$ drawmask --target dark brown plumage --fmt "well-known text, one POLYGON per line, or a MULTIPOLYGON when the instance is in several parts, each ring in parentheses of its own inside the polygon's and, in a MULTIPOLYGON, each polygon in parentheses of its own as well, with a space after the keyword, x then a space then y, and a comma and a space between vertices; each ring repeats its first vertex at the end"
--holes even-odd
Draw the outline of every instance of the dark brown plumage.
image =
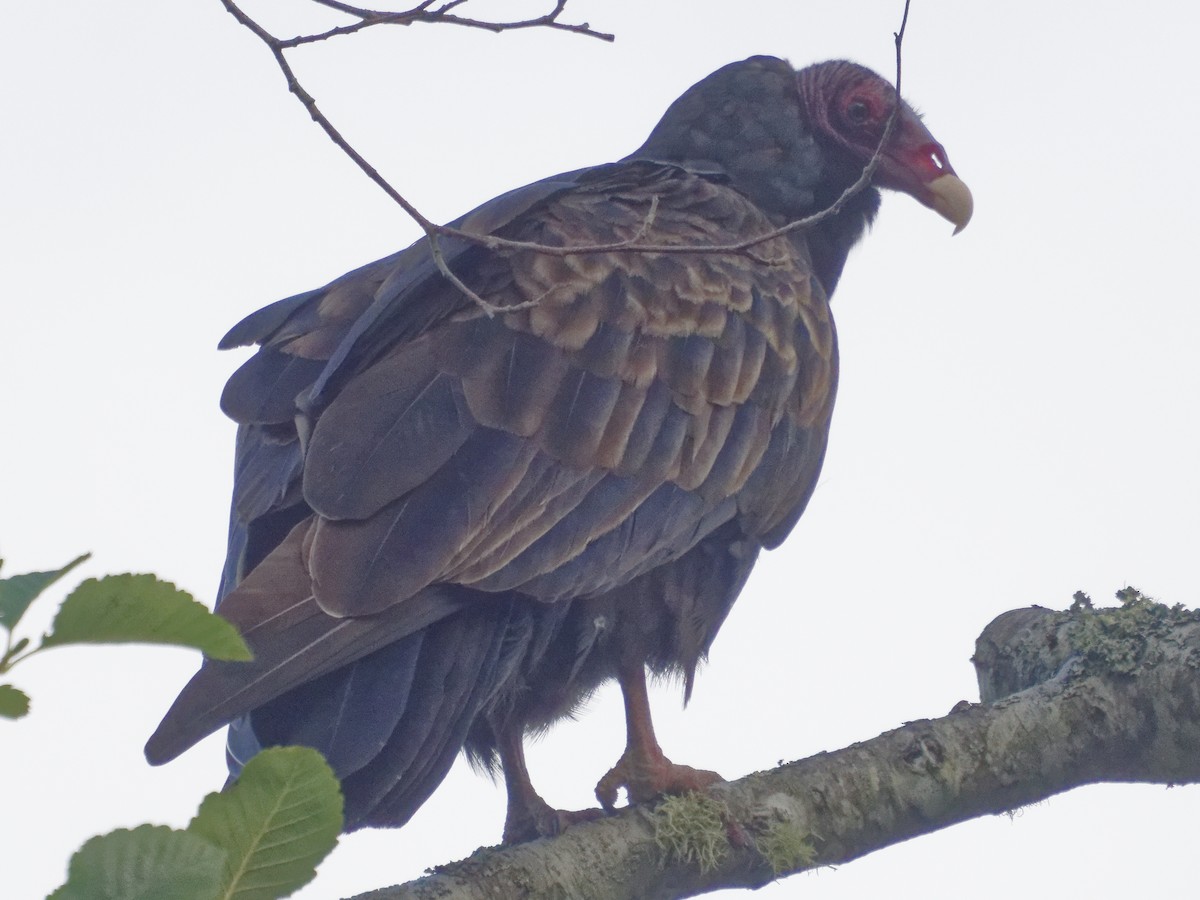
MULTIPOLYGON (((618 678, 626 697, 629 749, 596 790, 607 808, 624 785, 633 800, 710 783, 716 775, 669 763, 655 743, 645 692, 645 670, 682 672, 688 685, 762 549, 779 545, 807 505, 823 459, 837 377, 836 341, 828 301, 846 257, 878 208, 878 192, 868 187, 822 224, 733 253, 594 252, 564 256, 492 250, 458 239, 442 242, 450 266, 474 292, 496 307, 530 306, 491 317, 440 275, 424 243, 251 314, 221 344, 262 347, 229 381, 221 405, 240 425, 229 551, 219 610, 240 627, 257 655, 254 663, 205 663, 146 747, 151 762, 163 762, 228 722, 233 771, 261 745, 304 742, 323 751, 344 783, 348 827, 403 824, 438 785, 461 748, 488 766, 499 759, 509 791, 507 841, 550 833, 586 814, 558 813, 540 801, 525 770, 521 737, 567 714, 604 679, 618 678)), ((559 247, 638 241, 671 245, 729 244, 822 209, 858 177, 879 140, 895 94, 880 77, 848 62, 827 63, 796 72, 782 60, 757 56, 714 73, 676 101, 644 146, 622 162, 558 176, 503 195, 460 220, 461 229, 559 247)), ((905 104, 874 181, 909 193, 963 227, 970 196, 912 110, 905 104)))

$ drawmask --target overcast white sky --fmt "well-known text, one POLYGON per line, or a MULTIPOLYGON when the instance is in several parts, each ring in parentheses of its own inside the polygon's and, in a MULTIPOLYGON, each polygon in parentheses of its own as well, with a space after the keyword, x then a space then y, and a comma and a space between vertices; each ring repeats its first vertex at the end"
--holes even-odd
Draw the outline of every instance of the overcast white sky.
MULTIPOLYGON (((962 235, 905 196, 887 196, 876 229, 851 259, 836 298, 844 373, 827 465, 809 510, 787 543, 762 562, 719 639, 686 714, 672 685, 656 694, 660 738, 668 755, 733 777, 858 740, 978 697, 969 660, 976 635, 1000 611, 1033 603, 1062 608, 1078 588, 1105 599, 1126 582, 1169 602, 1200 603, 1200 459, 1195 147, 1200 144, 1193 47, 1200 16, 1190 4, 915 0, 905 52, 904 88, 976 195, 976 219, 962 235)), ((151 570, 211 600, 223 556, 233 429, 216 408, 221 385, 242 356, 215 352, 216 340, 245 313, 410 243, 417 229, 308 122, 264 49, 212 0, 68 2, 7 4, 0 33, 0 341, 0 379, 6 424, 0 447, 0 547, 8 573, 56 567, 86 549, 95 553, 84 574, 151 570)), ((759 52, 785 56, 797 64, 844 55, 890 74, 902 0, 572 1, 573 16, 620 35, 614 45, 554 32, 492 35, 442 27, 383 30, 295 55, 301 77, 348 137, 430 217, 445 220, 506 189, 555 172, 618 158, 637 146, 674 96, 719 65, 759 52)), ((69 853, 90 835, 147 821, 182 825, 224 775, 220 738, 213 738, 162 770, 147 767, 140 747, 199 660, 188 651, 99 648, 48 653, 13 673, 35 702, 29 719, 0 726, 2 872, 5 896, 38 898, 62 881, 69 853)), ((1200 797, 1195 788, 1093 787, 769 887, 760 896, 807 898, 1081 896, 1116 898, 1194 893, 1200 797)), ((503 791, 460 765, 406 829, 347 837, 302 898, 333 898, 404 880, 500 837, 503 791)), ((562 725, 531 751, 535 781, 552 804, 581 807, 624 743, 618 694, 606 690, 579 723, 562 725)), ((283 34, 329 18, 280 0, 250 6, 283 34)), ((479 0, 477 14, 513 4, 479 0)))

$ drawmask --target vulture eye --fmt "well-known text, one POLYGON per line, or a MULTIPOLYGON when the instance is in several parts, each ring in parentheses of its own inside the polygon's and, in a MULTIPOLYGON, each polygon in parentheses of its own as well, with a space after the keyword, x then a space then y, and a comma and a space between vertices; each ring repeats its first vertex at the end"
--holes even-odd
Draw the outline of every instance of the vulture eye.
POLYGON ((846 117, 852 124, 859 125, 864 124, 870 118, 871 114, 870 107, 864 101, 856 100, 849 103, 846 108, 846 117))

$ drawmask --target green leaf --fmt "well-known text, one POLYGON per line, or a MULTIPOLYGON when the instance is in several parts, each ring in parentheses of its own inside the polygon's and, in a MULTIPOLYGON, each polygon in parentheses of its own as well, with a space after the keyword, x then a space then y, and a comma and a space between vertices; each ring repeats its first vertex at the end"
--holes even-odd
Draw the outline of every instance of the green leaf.
POLYGON ((186 592, 152 575, 123 574, 85 580, 64 601, 54 620, 51 633, 44 638, 42 646, 48 647, 79 643, 139 642, 161 644, 177 644, 199 649, 211 658, 225 660, 249 660, 253 655, 233 625, 210 611, 186 592))
POLYGON ((28 714, 30 706, 30 698, 22 691, 11 685, 0 684, 0 718, 17 719, 28 714))
POLYGON ((343 801, 338 781, 319 752, 306 747, 277 747, 262 751, 248 762, 236 783, 223 792, 208 795, 187 829, 227 851, 225 873, 219 897, 223 900, 269 900, 289 894, 315 877, 315 866, 335 847, 343 822, 343 801))
POLYGON ((67 882, 53 893, 48 900, 213 900, 219 893, 225 853, 196 834, 163 826, 143 825, 131 830, 122 829, 88 840, 70 860, 67 882))
POLYGON ((48 587, 68 572, 89 558, 90 554, 83 554, 58 570, 27 573, 0 579, 0 626, 12 631, 33 601, 48 587))

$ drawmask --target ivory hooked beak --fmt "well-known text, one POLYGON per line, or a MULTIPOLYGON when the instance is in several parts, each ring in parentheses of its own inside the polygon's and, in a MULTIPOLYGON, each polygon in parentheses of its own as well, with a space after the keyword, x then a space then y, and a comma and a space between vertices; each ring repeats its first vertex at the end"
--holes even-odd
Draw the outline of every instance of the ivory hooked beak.
POLYGON ((964 182, 955 175, 946 173, 925 185, 932 195, 932 207, 935 211, 955 225, 954 235, 958 233, 970 222, 973 211, 973 200, 971 192, 964 182))

